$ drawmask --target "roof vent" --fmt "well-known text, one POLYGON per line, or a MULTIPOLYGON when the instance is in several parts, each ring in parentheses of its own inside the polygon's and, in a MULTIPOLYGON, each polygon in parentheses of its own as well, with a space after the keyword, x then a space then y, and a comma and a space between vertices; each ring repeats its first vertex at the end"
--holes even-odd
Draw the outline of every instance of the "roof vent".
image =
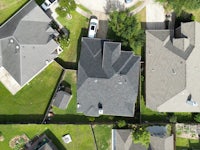
POLYGON ((97 83, 98 81, 99 80, 95 79, 94 82, 97 83))
POLYGON ((21 46, 17 45, 15 46, 16 50, 19 50, 21 48, 19 47, 21 46))
POLYGON ((11 43, 14 43, 14 40, 12 38, 8 41, 11 43))
POLYGON ((101 114, 99 115, 103 114, 103 107, 101 103, 98 103, 99 114, 101 114))
POLYGON ((172 69, 172 72, 175 76, 176 73, 174 69, 172 69))
POLYGON ((77 108, 80 108, 81 107, 80 103, 77 103, 77 108))
POLYGON ((154 69, 153 67, 151 70, 152 72, 156 70, 154 69))
POLYGON ((118 84, 122 85, 122 83, 123 82, 119 81, 118 84))
POLYGON ((99 109, 99 114, 102 115, 103 113, 103 109, 99 109))
POLYGON ((45 62, 47 66, 49 64, 49 60, 47 60, 45 62))

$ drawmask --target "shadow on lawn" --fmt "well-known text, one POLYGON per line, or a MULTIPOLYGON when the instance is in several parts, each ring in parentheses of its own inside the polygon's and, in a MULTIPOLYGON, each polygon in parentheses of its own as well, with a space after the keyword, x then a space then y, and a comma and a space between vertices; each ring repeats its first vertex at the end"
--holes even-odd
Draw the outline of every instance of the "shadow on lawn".
POLYGON ((91 123, 98 124, 114 124, 118 122, 120 120, 125 120, 127 124, 128 123, 132 123, 130 124, 137 123, 138 123, 138 118, 134 117, 121 117, 105 116, 101 116, 94 119, 95 120, 91 122, 88 120, 95 117, 89 117, 79 114, 75 115, 77 114, 72 114, 60 115, 56 114, 49 122, 46 123, 51 123, 55 124, 53 123, 64 124, 87 124, 91 123))
POLYGON ((15 124, 15 123, 19 124, 23 124, 32 123, 40 124, 44 116, 43 114, 30 114, 28 115, 0 115, 0 124, 15 124))
MULTIPOLYGON (((60 150, 66 150, 66 149, 55 135, 48 129, 44 131, 44 134, 46 134, 52 141, 56 146, 60 150)), ((60 139, 61 139, 61 136, 60 139)), ((65 134, 63 133, 63 134, 65 134)), ((64 131, 63 131, 64 132, 64 131)))

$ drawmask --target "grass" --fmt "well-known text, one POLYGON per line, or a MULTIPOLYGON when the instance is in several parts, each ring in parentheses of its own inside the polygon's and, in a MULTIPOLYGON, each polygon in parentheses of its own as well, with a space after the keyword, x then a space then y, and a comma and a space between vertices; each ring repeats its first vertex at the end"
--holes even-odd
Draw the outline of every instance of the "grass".
POLYGON ((199 140, 190 139, 182 138, 176 138, 176 150, 178 150, 187 149, 187 148, 199 150, 200 148, 200 144, 199 140))
MULTIPOLYGON (((53 91, 58 79, 60 75, 61 69, 58 65, 58 64, 54 62, 51 64, 27 85, 15 95, 14 96, 10 94, 6 88, 1 84, 0 85, 0 102, 1 104, 0 115, 5 115, 3 114, 9 115, 34 115, 43 114, 48 104, 53 91)), ((22 119, 20 118, 15 118, 18 119, 22 119)), ((4 118, 7 119, 9 118, 4 118)))
POLYGON ((48 136, 52 139, 53 143, 57 146, 59 150, 69 149, 72 150, 84 150, 88 149, 93 150, 95 149, 94 140, 93 138, 91 129, 89 125, 41 125, 29 124, 27 125, 0 125, 0 130, 2 133, 5 139, 3 142, 0 142, 0 146, 2 150, 9 150, 9 142, 14 136, 25 134, 31 139, 35 136, 40 134, 48 130, 50 132, 46 132, 48 136), (70 134, 72 141, 71 143, 67 144, 64 143, 61 138, 64 134, 70 134))
POLYGON ((129 11, 131 11, 135 9, 140 6, 140 5, 144 3, 143 1, 138 1, 136 4, 128 8, 129 11))
POLYGON ((87 35, 84 32, 84 30, 87 30, 88 23, 88 19, 84 17, 78 13, 74 11, 72 13, 71 11, 72 19, 70 20, 65 19, 67 18, 58 17, 59 22, 63 25, 66 26, 67 30, 68 28, 70 32, 70 43, 68 47, 63 49, 65 50, 63 52, 59 57, 65 61, 70 62, 77 62, 79 56, 80 48, 80 44, 81 38, 83 35, 87 35))
POLYGON ((80 4, 77 5, 77 6, 84 11, 90 14, 92 14, 92 13, 89 9, 84 6, 80 4))
MULTIPOLYGON (((136 14, 136 17, 138 21, 139 21, 141 25, 141 29, 145 30, 146 15, 146 8, 143 8, 140 12, 136 14)), ((143 55, 143 51, 144 49, 145 48, 141 47, 137 49, 133 52, 137 55, 143 56, 141 55, 143 55)))
POLYGON ((94 131, 97 143, 98 149, 99 150, 106 150, 111 149, 111 133, 112 127, 107 125, 95 125, 94 127, 94 131))

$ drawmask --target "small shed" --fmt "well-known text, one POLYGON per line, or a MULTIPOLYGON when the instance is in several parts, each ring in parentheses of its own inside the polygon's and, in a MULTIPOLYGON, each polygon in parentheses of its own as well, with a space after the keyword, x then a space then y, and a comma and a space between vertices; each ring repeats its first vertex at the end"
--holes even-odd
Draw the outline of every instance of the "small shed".
POLYGON ((67 144, 71 142, 72 142, 71 136, 68 134, 66 136, 65 134, 62 138, 65 144, 66 142, 67 144))
POLYGON ((65 91, 58 91, 56 94, 53 104, 55 106, 61 109, 66 109, 71 99, 72 95, 69 93, 65 91))

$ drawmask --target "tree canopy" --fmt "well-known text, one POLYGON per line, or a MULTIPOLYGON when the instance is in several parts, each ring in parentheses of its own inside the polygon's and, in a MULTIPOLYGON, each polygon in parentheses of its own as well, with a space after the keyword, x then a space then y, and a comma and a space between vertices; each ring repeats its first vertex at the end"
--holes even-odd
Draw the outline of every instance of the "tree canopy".
POLYGON ((170 8, 174 10, 175 12, 179 14, 184 10, 192 10, 200 8, 200 0, 157 0, 155 1, 159 2, 165 6, 165 8, 170 9, 170 8))
POLYGON ((70 14, 70 12, 76 9, 76 4, 74 0, 60 0, 59 3, 60 6, 56 8, 56 12, 57 12, 59 16, 64 17, 68 14, 70 14))
POLYGON ((140 24, 137 20, 135 16, 130 15, 129 11, 127 10, 125 11, 120 11, 122 12, 115 11, 110 14, 110 17, 108 25, 109 25, 109 29, 108 38, 111 38, 116 41, 121 42, 123 47, 128 48, 132 48, 130 49, 135 50, 142 46, 143 46, 144 40, 144 32, 141 28, 140 24))
POLYGON ((200 123, 200 114, 196 114, 194 118, 195 121, 199 123, 200 123))

